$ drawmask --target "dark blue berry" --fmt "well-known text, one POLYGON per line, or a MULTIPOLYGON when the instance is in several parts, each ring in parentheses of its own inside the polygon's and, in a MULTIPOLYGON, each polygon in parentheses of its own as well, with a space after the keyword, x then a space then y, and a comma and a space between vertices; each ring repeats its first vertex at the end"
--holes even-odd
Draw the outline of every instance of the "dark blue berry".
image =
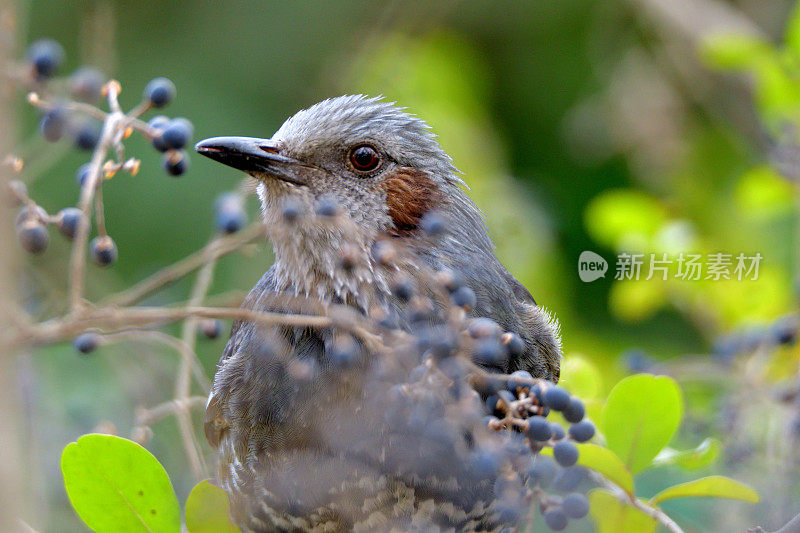
POLYGON ((499 408, 500 400, 499 396, 496 394, 492 394, 486 399, 485 404, 488 413, 499 417, 503 416, 503 411, 499 408))
POLYGON ((632 349, 626 351, 622 354, 622 358, 629 371, 633 373, 638 373, 647 372, 654 364, 654 360, 645 351, 638 349, 632 349))
POLYGON ((102 91, 103 84, 105 83, 105 77, 98 69, 88 66, 82 66, 71 75, 69 80, 70 90, 74 97, 78 100, 86 102, 95 102, 100 98, 102 91))
POLYGON ((500 326, 494 321, 488 318, 482 317, 471 320, 468 327, 468 332, 472 338, 477 339, 491 337, 498 337, 501 332, 500 326))
POLYGON ((568 518, 559 508, 550 508, 543 514, 546 525, 551 529, 555 531, 560 531, 565 529, 568 524, 568 518))
POLYGON ((551 386, 543 394, 544 405, 557 411, 562 411, 568 407, 570 400, 570 396, 568 392, 559 386, 551 386))
POLYGON ((502 505, 498 505, 498 511, 499 521, 506 524, 513 523, 517 523, 519 519, 519 510, 516 506, 512 505, 504 505, 500 504, 502 505))
POLYGON ((487 338, 478 340, 474 343, 473 354, 473 360, 477 363, 485 366, 498 367, 503 365, 507 358, 507 353, 504 347, 495 339, 487 338))
POLYGON ((215 200, 215 223, 218 230, 226 234, 230 234, 240 231, 245 224, 247 219, 244 209, 242 197, 235 193, 224 193, 215 200))
POLYGON ((100 335, 93 333, 83 333, 75 338, 73 342, 74 347, 79 353, 87 354, 95 350, 100 342, 100 335))
POLYGON ((552 489, 557 492, 570 492, 575 490, 588 476, 588 472, 586 468, 579 466, 572 466, 561 470, 561 471, 556 477, 553 482, 552 489))
POLYGON ((775 343, 782 345, 792 345, 797 341, 798 325, 798 321, 794 318, 784 318, 775 323, 772 329, 772 333, 775 343))
POLYGON ((335 366, 345 368, 350 366, 355 363, 358 358, 359 352, 358 346, 355 340, 349 336, 342 336, 335 340, 331 349, 330 354, 331 360, 335 366))
POLYGON ((556 461, 564 468, 572 466, 577 462, 579 453, 577 447, 571 442, 566 440, 562 440, 555 443, 553 447, 553 455, 556 461))
POLYGON ((595 433, 595 426, 590 420, 583 420, 570 426, 569 431, 570 437, 577 442, 585 442, 591 439, 595 433))
POLYGON ((717 338, 714 342, 712 349, 712 355, 717 362, 724 364, 730 364, 733 360, 735 356, 739 354, 742 350, 741 340, 736 335, 726 335, 717 338))
POLYGON ((46 140, 50 142, 55 142, 61 139, 65 131, 67 119, 66 113, 62 107, 55 107, 44 114, 40 122, 40 129, 41 133, 46 140))
POLYGON ((528 418, 529 427, 527 433, 528 437, 535 441, 543 442, 547 441, 551 438, 552 434, 550 425, 544 417, 538 415, 528 418))
POLYGON ((404 303, 409 301, 413 295, 414 291, 413 284, 410 279, 404 278, 395 283, 393 287, 392 286, 393 293, 397 299, 404 303))
POLYGON ((291 224, 297 221, 300 217, 301 211, 300 207, 297 203, 293 201, 287 200, 283 206, 282 213, 282 217, 284 221, 291 224))
POLYGON ((315 206, 315 213, 320 216, 327 217, 332 217, 336 216, 339 212, 339 207, 337 201, 333 198, 329 196, 324 196, 319 198, 315 206))
POLYGON ((113 263, 117 259, 118 253, 116 245, 112 239, 108 235, 95 237, 90 244, 91 254, 95 263, 100 266, 107 266, 113 263))
POLYGON ((572 493, 565 497, 562 503, 562 508, 564 512, 569 518, 580 519, 587 515, 590 507, 587 498, 583 494, 577 493, 572 493))
POLYGON ((173 82, 167 78, 163 77, 158 77, 147 83, 144 90, 143 97, 150 102, 153 107, 162 107, 170 103, 174 98, 176 94, 176 88, 173 82))
POLYGON ((446 224, 444 219, 438 212, 430 211, 424 215, 420 221, 420 228, 427 234, 431 236, 438 236, 442 234, 446 231, 446 224))
POLYGON ((528 392, 530 388, 530 384, 521 380, 533 380, 532 375, 528 372, 524 370, 518 370, 514 372, 510 376, 517 379, 508 379, 507 384, 508 390, 514 393, 518 393, 519 391, 528 390, 528 392))
POLYGON ((571 423, 578 423, 585 417, 585 408, 583 402, 579 399, 574 397, 570 399, 569 403, 562 413, 566 420, 571 423))
POLYGON ((501 341, 505 345, 512 356, 520 356, 524 354, 526 348, 525 343, 520 336, 512 332, 506 332, 501 337, 501 341))
POLYGON ((88 178, 91 168, 91 163, 86 163, 77 168, 75 175, 76 181, 81 188, 88 178))
POLYGON ((505 401, 506 404, 509 404, 517 399, 513 394, 506 390, 499 390, 497 394, 501 399, 505 401))
POLYGON ((440 270, 436 275, 436 279, 450 294, 465 284, 463 276, 449 269, 440 270))
POLYGON ((189 158, 184 150, 168 150, 163 157, 163 163, 165 171, 170 175, 176 177, 182 175, 187 171, 189 164, 189 158))
POLYGON ((18 240, 23 249, 32 254, 39 254, 45 251, 49 243, 49 234, 45 226, 40 220, 32 218, 27 218, 17 225, 16 231, 18 240))
POLYGON ((82 214, 79 209, 73 207, 69 207, 61 210, 57 215, 57 227, 61 234, 71 240, 75 237, 82 214))
POLYGON ((478 479, 490 479, 494 477, 498 474, 501 465, 501 461, 497 453, 493 453, 489 451, 478 451, 473 455, 471 463, 472 469, 478 479))
POLYGON ((94 120, 86 120, 75 125, 72 134, 74 138, 75 146, 81 150, 90 151, 94 149, 99 141, 101 133, 100 127, 94 120))
POLYGON ((168 148, 175 149, 183 149, 189 142, 193 135, 193 127, 190 121, 184 118, 176 118, 169 121, 165 126, 161 132, 161 140, 168 148))
POLYGON ((538 485, 542 488, 548 487, 553 481, 558 473, 559 468, 551 458, 540 455, 534 457, 533 462, 527 473, 530 482, 538 485))
POLYGON ((450 294, 454 305, 467 308, 468 310, 474 308, 476 304, 476 296, 473 290, 466 286, 462 286, 450 294))
POLYGON ((222 330, 222 322, 217 319, 205 319, 200 322, 199 327, 200 331, 206 338, 211 339, 216 339, 221 334, 222 330))
POLYGON ((565 430, 560 424, 553 422, 551 425, 552 439, 555 441, 565 438, 566 434, 565 430))
POLYGON ((57 72, 64 60, 65 55, 63 47, 57 42, 51 39, 43 39, 35 42, 31 45, 28 51, 28 59, 32 64, 38 78, 45 79, 52 77, 57 72))
POLYGON ((166 152, 169 148, 164 142, 162 137, 163 131, 169 122, 169 118, 163 115, 159 115, 152 118, 148 123, 148 125, 156 130, 155 134, 151 141, 154 148, 160 152, 166 152))

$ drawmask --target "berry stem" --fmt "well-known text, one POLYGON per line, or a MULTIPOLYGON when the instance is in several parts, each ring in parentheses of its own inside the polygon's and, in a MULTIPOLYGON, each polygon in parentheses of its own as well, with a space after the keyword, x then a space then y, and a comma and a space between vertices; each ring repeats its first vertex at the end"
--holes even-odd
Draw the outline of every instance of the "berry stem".
MULTIPOLYGON (((91 218, 90 207, 102 179, 102 166, 116 134, 120 127, 124 127, 124 121, 125 115, 120 111, 114 111, 106 115, 103 125, 100 138, 92 155, 89 172, 81 191, 78 207, 83 215, 78 223, 76 235, 70 257, 70 273, 69 304, 70 314, 79 315, 82 310, 85 280, 86 258, 86 252, 91 218)), ((118 109, 118 84, 110 83, 106 85, 110 107, 118 109), (113 107, 111 102, 117 102, 113 107)))

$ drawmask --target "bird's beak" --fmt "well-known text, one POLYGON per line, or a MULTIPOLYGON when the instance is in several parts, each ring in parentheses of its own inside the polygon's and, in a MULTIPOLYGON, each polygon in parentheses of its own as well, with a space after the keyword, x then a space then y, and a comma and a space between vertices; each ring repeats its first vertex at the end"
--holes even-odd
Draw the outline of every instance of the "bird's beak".
POLYGON ((216 161, 251 174, 264 174, 297 185, 307 185, 307 180, 303 168, 310 168, 307 164, 282 154, 279 145, 273 140, 245 137, 214 137, 201 141, 195 145, 195 150, 199 153, 216 161))

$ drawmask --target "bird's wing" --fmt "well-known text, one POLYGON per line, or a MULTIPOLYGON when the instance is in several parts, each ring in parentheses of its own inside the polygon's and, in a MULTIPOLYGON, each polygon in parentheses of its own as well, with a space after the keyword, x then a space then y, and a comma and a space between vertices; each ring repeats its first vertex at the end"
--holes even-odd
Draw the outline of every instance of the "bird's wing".
MULTIPOLYGON (((212 386, 207 403, 204 418, 204 433, 210 445, 215 448, 219 445, 220 437, 227 427, 227 422, 224 417, 221 402, 215 382, 212 386)), ((273 265, 263 276, 247 295, 241 307, 247 309, 256 309, 261 296, 275 292, 277 285, 273 265)), ((226 360, 239 351, 242 342, 245 337, 242 333, 243 328, 251 327, 250 323, 240 320, 235 320, 232 325, 230 337, 223 351, 218 364, 218 368, 222 366, 226 360)))

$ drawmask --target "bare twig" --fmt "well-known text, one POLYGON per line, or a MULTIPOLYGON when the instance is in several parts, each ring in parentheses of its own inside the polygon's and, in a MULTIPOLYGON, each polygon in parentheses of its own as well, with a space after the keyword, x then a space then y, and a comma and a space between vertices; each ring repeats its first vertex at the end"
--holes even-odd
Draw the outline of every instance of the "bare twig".
POLYGON ((634 507, 660 523, 668 530, 672 533, 683 533, 683 529, 665 513, 656 507, 652 507, 637 498, 601 475, 599 478, 607 490, 621 501, 634 507))
MULTIPOLYGON (((181 339, 183 343, 190 349, 184 352, 180 363, 175 385, 175 399, 184 406, 190 395, 190 368, 198 363, 194 349, 197 329, 197 318, 191 315, 183 323, 181 339)), ((183 441, 196 481, 206 477, 207 467, 204 460, 191 423, 191 412, 187 409, 179 409, 176 414, 183 441)), ((206 263, 198 273, 189 302, 190 307, 200 305, 208 292, 212 281, 216 260, 212 260, 206 263)))
POLYGON ((115 294, 101 301, 100 305, 108 305, 125 306, 135 304, 159 289, 182 278, 207 263, 238 250, 245 244, 265 236, 265 226, 260 222, 255 222, 248 227, 232 235, 217 238, 208 243, 204 248, 169 266, 159 271, 126 290, 115 294))
POLYGON ((116 133, 125 116, 119 109, 118 96, 119 84, 113 80, 106 85, 109 107, 116 110, 106 116, 100 138, 91 158, 89 173, 81 189, 81 193, 78 207, 83 215, 79 221, 75 238, 70 257, 70 273, 69 308, 71 314, 79 314, 82 309, 82 302, 84 291, 87 243, 90 225, 90 207, 96 191, 102 179, 102 165, 111 146, 116 133))

